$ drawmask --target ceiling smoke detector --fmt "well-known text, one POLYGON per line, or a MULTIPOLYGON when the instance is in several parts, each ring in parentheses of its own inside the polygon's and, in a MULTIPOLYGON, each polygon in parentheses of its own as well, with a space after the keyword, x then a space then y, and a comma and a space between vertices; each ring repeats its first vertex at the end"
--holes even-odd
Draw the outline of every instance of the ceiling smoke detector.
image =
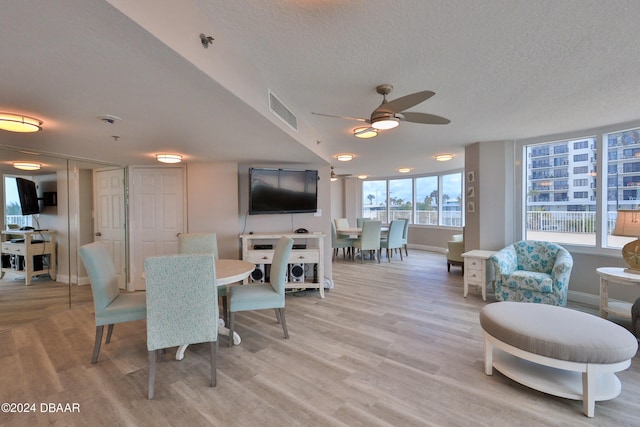
POLYGON ((103 123, 109 124, 113 124, 117 121, 119 121, 122 119, 118 117, 111 115, 101 115, 96 118, 100 119, 103 123))

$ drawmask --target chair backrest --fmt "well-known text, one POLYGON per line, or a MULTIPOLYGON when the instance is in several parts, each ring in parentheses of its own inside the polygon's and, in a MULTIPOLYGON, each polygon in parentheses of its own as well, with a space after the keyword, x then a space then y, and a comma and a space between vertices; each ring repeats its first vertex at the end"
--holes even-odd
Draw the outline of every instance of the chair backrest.
POLYGON ((404 219, 404 226, 403 230, 402 239, 403 243, 406 244, 408 239, 408 233, 409 223, 409 219, 404 219))
POLYGON ((215 233, 182 233, 178 236, 179 246, 179 254, 214 254, 215 259, 218 259, 218 254, 217 237, 215 233))
POLYGON ((360 250, 369 250, 380 249, 381 225, 381 221, 365 221, 363 224, 361 237, 360 238, 360 250))
POLYGON ((150 257, 145 260, 147 315, 147 347, 149 351, 187 344, 216 341, 218 329, 218 304, 215 265, 215 261, 212 254, 180 254, 166 256, 150 257))
POLYGON ((282 236, 277 243, 275 248, 270 271, 270 284, 273 289, 284 298, 285 283, 286 279, 288 263, 293 243, 293 239, 285 236, 282 236))
POLYGON ((517 242, 513 244, 517 256, 518 270, 535 271, 550 274, 554 267, 556 258, 559 252, 566 250, 559 245, 552 242, 529 240, 517 242))
POLYGON ((338 241, 336 228, 334 222, 331 222, 331 237, 332 247, 336 245, 337 241, 338 241))
POLYGON ((111 256, 105 245, 100 242, 95 242, 82 246, 79 250, 80 255, 90 280, 95 310, 96 318, 119 294, 119 290, 116 269, 111 256))
POLYGON ((362 218, 356 218, 356 225, 358 228, 362 228, 364 222, 367 221, 372 220, 369 218, 364 218, 360 217, 362 218))
POLYGON ((344 229, 349 228, 348 218, 335 218, 334 220, 336 228, 337 229, 344 229))
POLYGON ((397 248, 402 246, 402 237, 404 229, 404 220, 392 220, 389 228, 387 240, 387 248, 397 248))

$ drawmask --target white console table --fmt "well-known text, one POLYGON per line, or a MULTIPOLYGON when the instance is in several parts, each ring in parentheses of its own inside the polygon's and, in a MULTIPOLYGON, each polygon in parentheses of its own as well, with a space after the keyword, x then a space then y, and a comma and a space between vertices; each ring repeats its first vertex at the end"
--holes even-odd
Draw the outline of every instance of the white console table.
POLYGON ((312 281, 313 277, 309 278, 305 275, 305 282, 294 282, 288 281, 286 285, 287 289, 298 288, 315 288, 319 289, 320 297, 324 299, 324 233, 312 232, 310 233, 262 233, 244 234, 240 235, 242 242, 242 259, 257 265, 263 264, 269 266, 272 262, 274 251, 277 240, 284 236, 294 239, 294 245, 306 245, 306 249, 292 249, 288 262, 290 264, 313 264, 317 265, 316 269, 317 282, 312 281), (254 249, 255 244, 262 245, 272 244, 274 249, 254 249))
POLYGON ((4 255, 16 255, 24 257, 24 268, 22 269, 20 265, 15 265, 14 268, 4 264, 4 259, 0 274, 0 278, 4 277, 4 273, 24 273, 25 277, 25 285, 30 285, 33 276, 47 274, 54 280, 56 279, 56 250, 55 243, 56 231, 33 231, 11 230, 1 232, 2 241, 1 244, 1 252, 4 258, 4 255), (34 270, 34 256, 47 256, 49 265, 45 268, 44 265, 38 270, 34 270), (12 237, 18 235, 25 240, 21 242, 11 242, 12 237))

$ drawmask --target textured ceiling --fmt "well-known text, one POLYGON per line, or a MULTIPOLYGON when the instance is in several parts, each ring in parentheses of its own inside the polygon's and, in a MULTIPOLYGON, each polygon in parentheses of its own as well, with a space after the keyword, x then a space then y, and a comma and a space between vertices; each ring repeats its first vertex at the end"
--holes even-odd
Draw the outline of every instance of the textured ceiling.
POLYGON ((283 162, 312 162, 322 158, 335 165, 337 173, 367 173, 373 176, 393 176, 399 166, 413 167, 416 174, 462 167, 464 146, 476 142, 501 141, 567 132, 640 119, 636 102, 640 97, 640 58, 635 30, 640 12, 640 2, 619 0, 607 2, 582 0, 546 1, 378 0, 356 1, 282 0, 102 1, 43 1, 35 2, 9 1, 0 15, 1 63, 0 109, 30 113, 45 120, 45 130, 36 135, 0 135, 0 144, 18 146, 128 164, 151 162, 153 153, 164 150, 183 152, 189 161, 216 160, 283 162), (367 118, 383 99, 374 90, 381 82, 395 85, 389 99, 426 89, 436 92, 436 96, 409 110, 447 116, 452 124, 441 126, 405 123, 370 140, 358 140, 350 134, 359 122, 311 115, 315 112, 367 118), (298 116, 299 132, 292 132, 268 112, 267 95, 269 88, 298 116), (337 164, 332 157, 339 152, 352 152, 358 157, 350 164, 337 164), (94 117, 107 113, 124 118, 109 128, 94 117), (456 153, 454 161, 444 164, 433 161, 432 155, 442 152, 456 153), (204 50, 197 37, 201 31, 216 38, 212 46, 204 50), (110 139, 113 134, 122 136, 118 143, 110 139))

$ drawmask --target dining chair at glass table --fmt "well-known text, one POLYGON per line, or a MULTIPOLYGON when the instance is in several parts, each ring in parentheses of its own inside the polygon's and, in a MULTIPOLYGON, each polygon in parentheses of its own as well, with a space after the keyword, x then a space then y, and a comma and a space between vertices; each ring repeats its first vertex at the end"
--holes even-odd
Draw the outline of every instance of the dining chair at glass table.
POLYGON ((346 258, 347 256, 351 257, 353 253, 353 248, 352 250, 353 242, 357 239, 349 237, 339 237, 336 230, 334 223, 332 221, 331 225, 331 229, 332 249, 333 249, 332 256, 332 262, 338 254, 339 249, 342 248, 343 250, 343 258, 346 258))
POLYGON ((405 251, 405 255, 408 256, 408 237, 409 219, 403 219, 404 223, 403 233, 402 238, 402 244, 405 251))
MULTIPOLYGON (((218 303, 215 262, 212 254, 181 254, 177 255, 158 256, 145 259, 147 306, 147 340, 149 375, 148 399, 154 399, 156 372, 156 355, 162 356, 161 350, 188 344, 209 343, 211 371, 210 386, 217 386, 216 360, 218 341, 218 303)), ((163 364, 165 370, 172 364, 163 364)))
POLYGON ((90 282, 94 305, 96 330, 94 346, 91 363, 97 363, 102 341, 104 326, 108 326, 106 344, 110 342, 115 324, 146 319, 146 301, 145 292, 120 292, 117 273, 113 260, 106 246, 101 242, 94 242, 80 247, 79 254, 85 266, 90 282))
POLYGON ((393 253, 393 249, 399 250, 400 255, 400 259, 403 260, 402 249, 402 236, 404 228, 404 220, 393 220, 389 226, 389 230, 386 237, 381 238, 380 243, 381 249, 386 249, 386 254, 389 262, 391 261, 391 257, 393 253))
MULTIPOLYGON (((358 239, 353 243, 354 247, 359 250, 362 264, 363 262, 365 250, 371 254, 373 260, 377 255, 378 264, 380 262, 381 234, 381 228, 382 226, 381 221, 365 221, 363 224, 362 231, 358 239)), ((354 255, 354 262, 355 260, 355 254, 354 255)))
MULTIPOLYGON (((178 237, 179 248, 178 252, 181 254, 213 254, 216 261, 219 257, 218 254, 217 237, 216 233, 180 233, 178 237)), ((221 286, 218 290, 218 296, 222 301, 222 309, 223 319, 226 325, 228 322, 228 303, 226 286, 221 286)))
MULTIPOLYGON (((334 224, 337 230, 350 228, 350 226, 347 218, 335 218, 334 220, 334 224)), ((339 238, 346 238, 350 237, 349 235, 339 234, 338 235, 339 238)))
MULTIPOLYGON (((278 241, 275 248, 270 271, 270 282, 263 284, 254 284, 230 287, 229 292, 229 326, 230 336, 232 336, 235 328, 235 313, 242 311, 248 311, 270 309, 275 309, 276 319, 282 326, 285 339, 289 338, 285 317, 285 288, 288 262, 294 240, 283 235, 278 241)), ((231 338, 229 341, 229 347, 233 346, 234 342, 231 338)))

